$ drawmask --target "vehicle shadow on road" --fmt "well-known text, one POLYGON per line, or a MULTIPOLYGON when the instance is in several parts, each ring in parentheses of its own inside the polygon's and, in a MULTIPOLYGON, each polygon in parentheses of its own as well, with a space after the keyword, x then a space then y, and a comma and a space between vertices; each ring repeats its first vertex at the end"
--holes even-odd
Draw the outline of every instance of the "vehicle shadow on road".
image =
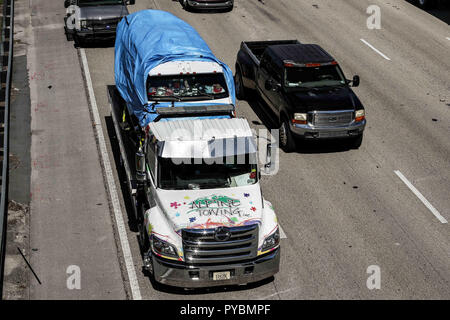
MULTIPOLYGON (((311 141, 298 140, 295 152, 301 154, 309 154, 332 153, 345 152, 351 150, 349 142, 343 139, 328 139, 319 141, 315 140, 311 141)), ((249 93, 249 99, 246 100, 249 105, 257 116, 261 122, 253 121, 253 124, 260 125, 264 125, 269 130, 278 129, 279 125, 273 120, 277 117, 269 111, 267 111, 269 107, 265 105, 265 102, 255 95, 249 93)))
MULTIPOLYGON (((449 25, 450 25, 450 2, 442 0, 440 6, 435 8, 427 9, 426 12, 427 12, 438 19, 439 19, 449 25)), ((417 0, 405 0, 408 2, 413 5, 417 5, 417 0)))
POLYGON ((148 277, 154 290, 169 294, 190 296, 197 295, 203 295, 217 293, 223 293, 243 291, 254 289, 272 283, 274 280, 274 275, 266 279, 256 282, 245 285, 236 285, 224 286, 210 287, 190 289, 180 288, 166 285, 158 283, 150 276, 148 272, 143 270, 143 272, 146 277, 148 277))
POLYGON ((114 127, 114 124, 111 116, 107 116, 109 117, 105 117, 105 121, 107 130, 107 134, 109 138, 114 159, 114 163, 117 171, 120 187, 123 197, 127 215, 129 229, 133 232, 138 232, 138 225, 134 215, 132 204, 130 198, 128 187, 126 183, 127 179, 126 174, 121 162, 120 155, 120 151, 119 146, 114 127))

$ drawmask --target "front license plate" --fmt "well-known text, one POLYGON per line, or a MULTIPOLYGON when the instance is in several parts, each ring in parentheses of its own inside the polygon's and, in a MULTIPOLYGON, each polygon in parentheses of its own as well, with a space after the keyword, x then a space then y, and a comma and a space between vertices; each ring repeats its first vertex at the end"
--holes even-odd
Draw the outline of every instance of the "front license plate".
POLYGON ((213 280, 219 280, 217 281, 223 280, 227 280, 231 279, 231 276, 230 271, 225 271, 223 272, 214 272, 213 275, 213 280))

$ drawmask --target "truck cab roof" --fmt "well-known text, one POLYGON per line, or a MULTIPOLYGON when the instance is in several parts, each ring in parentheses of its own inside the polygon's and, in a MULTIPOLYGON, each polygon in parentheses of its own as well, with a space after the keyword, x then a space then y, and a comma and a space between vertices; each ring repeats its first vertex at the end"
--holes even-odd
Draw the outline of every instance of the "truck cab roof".
POLYGON ((246 119, 241 118, 225 119, 200 119, 190 120, 185 118, 183 121, 167 121, 151 122, 148 126, 157 141, 189 141, 233 138, 240 137, 252 137, 253 135, 250 127, 246 119))
POLYGON ((240 118, 235 118, 231 119, 203 119, 195 120, 183 119, 183 121, 169 121, 151 122, 148 126, 151 135, 153 135, 153 141, 159 145, 158 156, 165 158, 215 158, 253 153, 257 152, 256 142, 247 120, 240 118))
POLYGON ((284 44, 268 46, 266 50, 265 54, 269 56, 273 62, 279 66, 281 66, 287 61, 297 64, 316 63, 330 63, 336 61, 333 57, 322 48, 318 45, 314 44, 304 44, 298 43, 296 44, 284 44))

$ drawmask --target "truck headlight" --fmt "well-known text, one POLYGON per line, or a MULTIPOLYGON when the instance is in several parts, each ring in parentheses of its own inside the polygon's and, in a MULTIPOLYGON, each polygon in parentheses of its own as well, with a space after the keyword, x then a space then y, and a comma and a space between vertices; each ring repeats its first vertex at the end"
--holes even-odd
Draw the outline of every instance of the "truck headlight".
POLYGON ((292 121, 295 124, 307 124, 307 113, 294 113, 294 117, 292 121))
POLYGON ((153 235, 152 236, 152 240, 151 242, 152 246, 152 250, 156 253, 166 256, 173 257, 178 257, 177 250, 174 246, 163 240, 153 235))
POLYGON ((355 111, 355 121, 358 122, 363 121, 365 118, 365 111, 366 110, 363 109, 355 111))
POLYGON ((271 235, 267 237, 264 241, 261 251, 264 252, 276 247, 277 246, 279 245, 280 239, 279 228, 277 228, 275 232, 271 235))

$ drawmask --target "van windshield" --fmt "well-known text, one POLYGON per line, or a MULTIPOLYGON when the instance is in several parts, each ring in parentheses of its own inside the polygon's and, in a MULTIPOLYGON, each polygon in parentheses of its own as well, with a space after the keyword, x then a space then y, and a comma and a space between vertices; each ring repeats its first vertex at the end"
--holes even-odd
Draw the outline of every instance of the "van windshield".
POLYGON ((159 158, 158 164, 159 182, 159 187, 163 189, 172 190, 204 189, 227 188, 245 186, 255 184, 258 180, 256 160, 256 154, 248 155, 248 153, 243 161, 244 156, 212 159, 186 159, 185 163, 177 165, 173 159, 165 158, 159 158))
POLYGON ((330 66, 310 67, 290 67, 285 69, 286 71, 285 75, 286 75, 285 81, 286 87, 291 88, 308 88, 317 87, 334 86, 345 85, 346 83, 344 76, 339 68, 335 65, 328 65, 330 66))
POLYGON ((186 100, 193 99, 197 100, 202 99, 209 100, 225 98, 229 96, 224 74, 222 73, 213 73, 209 74, 198 74, 162 76, 149 76, 147 82, 147 86, 148 100, 186 100))

